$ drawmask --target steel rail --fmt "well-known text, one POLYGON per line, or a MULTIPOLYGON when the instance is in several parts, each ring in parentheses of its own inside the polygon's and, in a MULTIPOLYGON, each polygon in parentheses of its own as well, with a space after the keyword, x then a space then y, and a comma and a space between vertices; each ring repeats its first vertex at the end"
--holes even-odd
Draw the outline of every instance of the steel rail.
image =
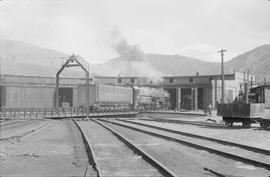
POLYGON ((214 153, 221 156, 235 160, 248 164, 264 168, 270 170, 270 164, 266 163, 243 157, 229 153, 221 151, 211 148, 207 147, 197 144, 183 140, 176 138, 149 131, 133 127, 119 123, 118 122, 105 120, 99 119, 99 120, 113 124, 137 131, 143 133, 147 134, 164 139, 182 144, 198 149, 204 150, 209 152, 214 153))
POLYGON ((7 130, 18 127, 28 125, 29 125, 39 122, 36 120, 30 120, 32 121, 28 120, 27 121, 17 122, 12 124, 4 125, 0 126, 0 130, 2 131, 7 130))
POLYGON ((6 141, 12 139, 18 139, 29 135, 33 133, 37 133, 35 132, 39 131, 44 128, 50 125, 52 125, 52 123, 50 122, 48 122, 34 129, 23 132, 19 135, 6 137, 0 138, 0 141, 6 141))
POLYGON ((183 135, 189 137, 201 139, 207 140, 215 142, 226 145, 234 146, 247 150, 266 155, 270 155, 270 150, 267 150, 250 146, 245 145, 237 143, 227 141, 218 139, 205 136, 198 135, 181 131, 175 130, 170 129, 157 126, 151 125, 146 124, 137 122, 120 119, 116 119, 116 120, 129 123, 135 124, 151 128, 164 131, 173 133, 183 135))
MULTIPOLYGON (((10 122, 4 123, 0 123, 0 127, 4 127, 5 126, 18 124, 26 121, 12 121, 10 122)), ((30 120, 25 120, 28 121, 30 120)))
MULTIPOLYGON (((93 169, 96 171, 97 177, 100 177, 101 176, 100 172, 101 170, 99 169, 101 169, 99 164, 98 163, 96 159, 97 159, 95 154, 94 151, 93 147, 89 140, 87 136, 76 121, 74 119, 73 121, 78 128, 82 136, 85 147, 90 165, 92 165, 93 169)), ((85 177, 87 174, 87 168, 86 171, 84 175, 85 177)))
POLYGON ((194 125, 203 126, 216 127, 225 128, 227 127, 223 124, 213 124, 201 122, 190 121, 176 120, 168 119, 157 118, 153 119, 140 119, 142 120, 149 121, 164 122, 172 123, 185 124, 194 125))
POLYGON ((170 177, 176 177, 177 175, 175 174, 165 166, 158 161, 158 160, 153 157, 137 146, 128 139, 115 130, 102 123, 99 121, 92 119, 95 122, 99 124, 108 130, 113 134, 120 140, 125 144, 135 153, 139 155, 151 165, 155 167, 159 172, 165 176, 170 177))

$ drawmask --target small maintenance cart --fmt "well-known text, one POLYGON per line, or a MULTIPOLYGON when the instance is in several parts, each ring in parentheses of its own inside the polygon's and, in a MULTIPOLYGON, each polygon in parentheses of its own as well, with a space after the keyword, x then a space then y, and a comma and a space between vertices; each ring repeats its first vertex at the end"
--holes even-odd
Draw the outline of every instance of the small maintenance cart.
POLYGON ((223 117, 223 121, 224 121, 227 127, 232 127, 234 122, 242 122, 242 126, 245 127, 250 127, 252 122, 253 123, 259 122, 261 126, 265 128, 269 126, 270 126, 270 118, 266 119, 264 116, 265 110, 265 104, 263 103, 244 103, 239 102, 235 103, 221 103, 217 104, 217 115, 223 117))

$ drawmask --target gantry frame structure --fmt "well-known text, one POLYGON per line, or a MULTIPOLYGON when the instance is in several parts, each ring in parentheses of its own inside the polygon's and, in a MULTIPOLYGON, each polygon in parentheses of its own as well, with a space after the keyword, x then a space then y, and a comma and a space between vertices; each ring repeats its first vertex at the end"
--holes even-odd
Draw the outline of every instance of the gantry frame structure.
POLYGON ((89 72, 78 59, 81 58, 73 53, 72 55, 68 57, 66 61, 59 70, 56 74, 56 92, 55 97, 56 105, 55 105, 58 111, 59 111, 59 78, 61 73, 65 68, 74 67, 80 67, 85 71, 86 77, 86 118, 89 118, 89 84, 89 72))

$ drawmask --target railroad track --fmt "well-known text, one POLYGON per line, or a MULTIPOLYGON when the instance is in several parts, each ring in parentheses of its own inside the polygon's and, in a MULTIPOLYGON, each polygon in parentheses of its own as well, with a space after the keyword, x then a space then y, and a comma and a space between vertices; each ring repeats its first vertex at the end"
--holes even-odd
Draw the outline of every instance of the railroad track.
MULTIPOLYGON (((204 127, 211 127, 223 129, 239 129, 246 128, 241 125, 236 126, 228 127, 224 124, 218 123, 208 123, 207 120, 205 122, 199 121, 190 121, 182 120, 178 120, 159 118, 154 118, 148 119, 142 118, 139 120, 150 121, 161 122, 172 123, 183 124, 194 125, 204 127)), ((253 128, 259 128, 257 127, 250 127, 253 128)))
MULTIPOLYGON (((140 148, 133 142, 119 133, 117 131, 98 121, 93 120, 93 121, 107 130, 114 136, 123 143, 124 143, 127 148, 132 151, 137 156, 142 159, 152 167, 150 168, 154 168, 155 173, 158 172, 158 174, 154 174, 154 176, 163 176, 172 177, 176 176, 173 172, 168 169, 157 160, 153 157, 148 154, 140 148)), ((90 164, 93 166, 97 173, 97 176, 105 176, 107 175, 102 172, 102 163, 99 163, 99 159, 96 154, 99 152, 95 152, 94 148, 91 144, 91 142, 88 138, 87 134, 83 128, 75 121, 74 121, 78 127, 82 134, 86 144, 86 146, 88 150, 88 156, 90 160, 90 164)), ((124 153, 125 151, 121 153, 121 156, 125 157, 126 154, 124 153)), ((140 174, 144 174, 144 167, 140 172, 140 174)), ((113 169, 121 171, 123 169, 113 169)), ((134 176, 134 174, 129 174, 129 176, 134 176)))
POLYGON ((245 150, 251 151, 262 154, 270 156, 270 150, 267 150, 255 147, 245 145, 228 141, 218 139, 205 136, 195 134, 181 131, 177 130, 173 130, 168 128, 163 128, 165 127, 151 125, 139 122, 137 122, 121 119, 116 119, 116 120, 124 122, 138 125, 148 127, 159 130, 163 130, 164 131, 173 133, 189 137, 191 137, 204 140, 208 140, 214 142, 215 142, 226 145, 237 147, 241 148, 245 150))
MULTIPOLYGON (((96 161, 96 157, 94 152, 93 147, 90 142, 86 134, 83 130, 75 120, 73 120, 73 121, 78 128, 82 136, 83 140, 86 150, 88 158, 89 163, 92 167, 93 169, 96 173, 97 177, 100 177, 100 169, 99 165, 96 161)), ((88 171, 88 167, 87 167, 84 174, 84 177, 89 176, 87 175, 88 171)))
POLYGON ((167 140, 176 142, 185 145, 198 149, 204 150, 218 155, 223 157, 228 158, 247 164, 255 166, 264 168, 270 171, 270 160, 269 151, 237 144, 214 139, 211 139, 197 135, 186 134, 183 132, 179 132, 162 128, 157 128, 157 127, 141 125, 133 123, 127 122, 123 122, 110 120, 99 120, 103 121, 130 129, 150 135, 161 138, 167 140))
POLYGON ((7 120, 3 121, 5 120, 1 121, 0 122, 0 127, 3 126, 4 126, 17 123, 18 122, 23 122, 20 120, 11 120, 5 121, 7 120))
MULTIPOLYGON (((46 127, 51 125, 51 122, 48 122, 44 123, 39 126, 35 126, 26 128, 26 130, 20 131, 19 132, 13 131, 11 134, 5 135, 5 132, 2 130, 7 130, 7 129, 3 129, 3 127, 1 127, 1 132, 0 141, 19 140, 17 139, 19 139, 26 136, 37 132, 46 127)), ((8 127, 8 129, 8 130, 16 127, 17 128, 21 128, 21 126, 34 124, 34 123, 38 123, 35 121, 31 122, 31 124, 27 121, 27 125, 25 121, 24 124, 14 125, 12 127, 8 127)))
POLYGON ((0 130, 2 131, 15 128, 22 126, 34 124, 39 121, 35 120, 25 120, 23 121, 18 121, 10 122, 5 124, 1 124, 0 126, 0 130))
MULTIPOLYGON (((157 118, 153 119, 139 119, 141 120, 148 121, 163 122, 172 123, 183 124, 194 125, 201 126, 205 127, 206 126, 218 128, 224 128, 228 129, 225 124, 215 123, 198 122, 194 121, 188 121, 180 120, 166 119, 160 118, 157 118)), ((233 126, 235 127, 230 127, 231 129, 234 128, 241 128, 243 127, 233 126)))
MULTIPOLYGON (((164 176, 193 176, 195 175, 188 175, 184 173, 186 173, 186 169, 179 164, 177 163, 182 160, 184 159, 175 158, 174 154, 171 162, 169 159, 165 161, 162 159, 162 155, 155 154, 158 152, 154 152, 157 150, 150 151, 146 148, 142 146, 141 148, 141 144, 136 141, 132 140, 128 138, 118 131, 117 132, 117 128, 112 128, 112 127, 105 124, 101 123, 101 121, 95 121, 108 129, 114 133, 117 133, 120 139, 124 138, 125 140, 123 141, 130 141, 128 142, 127 142, 132 149, 133 149, 135 145, 135 151, 133 152, 140 154, 142 153, 147 155, 146 159, 147 161, 158 169, 163 171, 166 170, 164 176), (150 158, 150 163, 148 157, 152 158, 154 161, 154 165, 153 163, 151 159, 150 158), (166 171, 170 171, 170 174, 166 175, 166 171), (136 152, 139 150, 141 152, 136 152)), ((197 170, 197 168, 196 167, 196 171, 198 170, 197 174, 195 176, 199 176, 198 175, 199 172, 200 176, 203 174, 208 174, 205 176, 211 176, 224 177, 226 176, 208 167, 203 167, 202 169, 200 165, 197 170)), ((162 154, 166 154, 166 152, 164 153, 160 153, 162 154)), ((190 163, 188 163, 184 165, 188 165, 190 163)))

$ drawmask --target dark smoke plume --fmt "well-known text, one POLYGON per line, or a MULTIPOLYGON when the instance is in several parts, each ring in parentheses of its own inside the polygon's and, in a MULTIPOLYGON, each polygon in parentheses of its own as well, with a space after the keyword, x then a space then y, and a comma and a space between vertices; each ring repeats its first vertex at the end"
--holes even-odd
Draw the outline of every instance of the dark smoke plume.
POLYGON ((113 48, 120 56, 130 60, 142 60, 144 55, 144 53, 138 45, 133 45, 129 44, 125 38, 123 36, 118 29, 114 29, 111 31, 111 35, 113 42, 112 46, 113 48))
POLYGON ((152 82, 157 83, 161 81, 162 81, 162 79, 163 73, 160 72, 156 69, 149 63, 146 60, 144 53, 138 45, 132 45, 128 43, 121 33, 117 28, 113 28, 111 32, 111 36, 112 44, 113 49, 119 54, 121 58, 127 61, 128 61, 128 65, 126 67, 122 67, 114 66, 114 71, 115 69, 116 74, 124 74, 129 75, 129 73, 133 72, 133 76, 136 75, 136 76, 145 77, 149 78, 152 82))

